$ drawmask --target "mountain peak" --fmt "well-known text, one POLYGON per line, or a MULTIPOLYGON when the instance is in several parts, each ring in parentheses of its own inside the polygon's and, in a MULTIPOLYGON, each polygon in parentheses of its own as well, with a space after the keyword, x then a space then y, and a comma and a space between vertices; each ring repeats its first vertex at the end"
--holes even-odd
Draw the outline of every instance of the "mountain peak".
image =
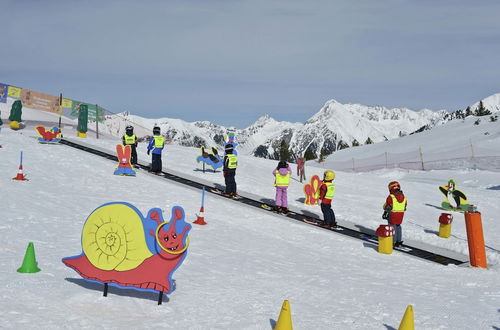
MULTIPOLYGON (((496 93, 489 96, 481 100, 483 103, 484 107, 492 112, 499 112, 500 110, 500 93, 496 93)), ((479 106, 479 102, 477 102, 470 106, 470 107, 473 112, 479 106)))

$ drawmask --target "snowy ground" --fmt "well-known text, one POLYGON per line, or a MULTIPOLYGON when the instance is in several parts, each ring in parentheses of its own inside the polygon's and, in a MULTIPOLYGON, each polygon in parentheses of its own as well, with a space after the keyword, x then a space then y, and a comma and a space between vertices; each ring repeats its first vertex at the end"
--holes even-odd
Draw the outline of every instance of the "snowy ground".
MULTIPOLYGON (((192 329, 270 329, 277 318, 284 298, 290 300, 294 329, 396 329, 407 305, 414 305, 416 329, 494 329, 500 327, 500 291, 498 287, 500 252, 498 216, 500 212, 500 173, 465 170, 451 171, 412 172, 392 170, 356 174, 337 172, 334 208, 339 219, 374 228, 383 221, 380 217, 389 181, 399 179, 410 203, 403 227, 405 239, 419 240, 467 254, 467 247, 463 215, 456 215, 451 239, 437 238, 439 210, 435 208, 444 199, 437 189, 452 177, 482 213, 490 270, 434 264, 401 254, 380 255, 373 245, 298 223, 215 196, 206 196, 205 206, 207 227, 195 226, 191 232, 191 243, 186 261, 174 275, 176 289, 162 306, 156 306, 156 295, 112 288, 107 298, 102 297, 101 287, 85 282, 72 270, 63 265, 59 259, 81 253, 80 236, 85 218, 99 205, 112 201, 131 202, 145 214, 152 207, 162 207, 168 218, 172 205, 184 206, 188 219, 194 220, 201 198, 199 191, 139 172, 136 178, 112 176, 115 163, 62 145, 38 145, 34 129, 12 132, 5 124, 0 134, 0 193, 2 204, 0 211, 0 256, 1 306, 0 328, 151 328, 192 329), (41 272, 36 274, 20 274, 15 271, 20 265, 29 241, 34 242, 41 272), (31 180, 27 182, 11 181, 17 170, 20 149, 24 151, 24 167, 31 180)), ((237 175, 238 189, 274 199, 272 170, 277 162, 241 156, 237 175)), ((201 173, 196 166, 197 149, 168 146, 163 158, 165 167, 223 185, 222 173, 201 173)), ((302 206, 302 184, 293 180, 289 193, 289 201, 294 207, 320 213, 318 208, 302 206)), ((117 140, 89 138, 85 141, 112 150, 117 140)), ((139 159, 146 160, 145 145, 140 144, 139 159)), ((320 174, 323 170, 309 167, 306 174, 320 174)))

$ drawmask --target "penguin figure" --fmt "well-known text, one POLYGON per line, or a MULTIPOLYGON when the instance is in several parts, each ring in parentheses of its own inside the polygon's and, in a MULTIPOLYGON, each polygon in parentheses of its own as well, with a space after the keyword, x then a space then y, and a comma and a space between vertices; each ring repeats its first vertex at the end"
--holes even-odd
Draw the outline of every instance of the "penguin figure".
POLYGON ((462 191, 456 189, 456 182, 452 179, 450 179, 447 186, 440 186, 439 189, 446 197, 449 204, 451 208, 460 209, 461 209, 461 205, 466 203, 467 199, 465 195, 462 191))

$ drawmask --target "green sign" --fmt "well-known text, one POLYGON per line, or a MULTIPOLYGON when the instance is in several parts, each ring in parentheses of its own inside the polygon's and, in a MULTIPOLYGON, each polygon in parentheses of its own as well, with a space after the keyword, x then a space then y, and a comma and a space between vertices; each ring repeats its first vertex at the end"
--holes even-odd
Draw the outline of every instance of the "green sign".
POLYGON ((103 122, 105 119, 105 109, 96 105, 94 105, 83 102, 73 100, 72 103, 72 110, 70 115, 74 117, 79 117, 79 115, 80 109, 82 105, 85 105, 88 110, 88 119, 92 121, 96 121, 103 122))

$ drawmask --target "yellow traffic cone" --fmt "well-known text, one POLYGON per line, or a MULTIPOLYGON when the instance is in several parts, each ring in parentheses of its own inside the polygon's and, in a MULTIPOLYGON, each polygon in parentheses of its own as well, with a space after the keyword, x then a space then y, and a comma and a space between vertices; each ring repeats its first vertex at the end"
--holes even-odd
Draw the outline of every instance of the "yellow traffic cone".
POLYGON ((280 314, 276 325, 274 329, 275 330, 293 330, 292 323, 290 305, 288 300, 284 300, 280 314))
POLYGON ((413 307, 412 305, 408 305, 406 309, 405 313, 401 322, 399 326, 398 330, 414 330, 414 320, 413 307))

